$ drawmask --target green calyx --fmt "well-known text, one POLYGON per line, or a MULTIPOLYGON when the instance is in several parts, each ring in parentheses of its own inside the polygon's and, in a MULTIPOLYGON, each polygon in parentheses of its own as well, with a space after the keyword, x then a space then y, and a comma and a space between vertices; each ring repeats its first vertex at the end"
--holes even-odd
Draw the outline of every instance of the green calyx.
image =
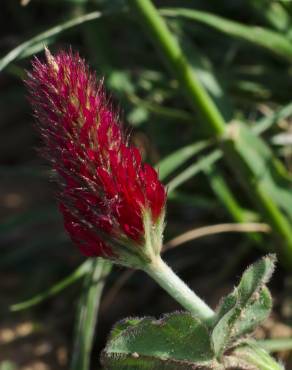
POLYGON ((150 210, 144 208, 142 215, 144 230, 144 237, 141 241, 137 242, 127 237, 121 237, 117 240, 113 240, 113 250, 116 252, 114 256, 110 257, 113 262, 127 267, 145 270, 146 266, 155 263, 156 260, 160 258, 160 255, 163 244, 163 237, 165 213, 162 213, 154 224, 150 210))

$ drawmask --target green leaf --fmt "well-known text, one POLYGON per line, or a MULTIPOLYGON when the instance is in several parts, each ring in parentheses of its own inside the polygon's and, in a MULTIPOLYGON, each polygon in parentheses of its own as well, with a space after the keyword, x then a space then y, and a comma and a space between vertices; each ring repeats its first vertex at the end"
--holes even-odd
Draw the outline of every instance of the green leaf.
POLYGON ((216 319, 217 323, 229 312, 234 308, 237 302, 238 295, 236 289, 235 290, 235 291, 231 293, 222 299, 222 301, 217 309, 217 315, 216 319))
POLYGON ((164 316, 161 320, 156 320, 152 318, 134 319, 126 320, 119 324, 114 329, 110 337, 102 356, 102 361, 105 369, 110 370, 149 369, 153 370, 174 369, 189 370, 194 369, 201 364, 205 364, 212 360, 213 356, 207 328, 197 319, 188 313, 176 313, 178 312, 164 316))
POLYGON ((240 315, 240 310, 236 310, 236 305, 228 311, 219 321, 212 331, 212 341, 214 352, 218 359, 221 359, 224 352, 228 349, 232 342, 232 330, 234 326, 236 320, 240 315))
POLYGON ((10 52, 0 59, 0 72, 12 62, 19 59, 30 56, 35 53, 44 49, 45 45, 50 43, 52 40, 52 38, 58 35, 67 29, 75 27, 89 21, 95 20, 101 17, 102 15, 100 12, 96 11, 75 18, 55 26, 48 30, 43 32, 27 41, 21 44, 12 50, 10 52))
POLYGON ((252 265, 245 271, 237 288, 223 300, 218 309, 217 318, 216 322, 213 328, 212 337, 213 349, 219 359, 226 349, 230 347, 232 343, 243 335, 255 329, 257 325, 267 318, 270 312, 272 305, 272 300, 269 292, 265 285, 270 278, 274 270, 275 259, 275 255, 269 255, 252 265))
POLYGON ((179 8, 175 8, 173 9, 161 9, 160 13, 165 16, 172 17, 181 17, 200 22, 226 34, 229 36, 238 38, 263 48, 287 60, 292 61, 292 45, 290 41, 280 33, 257 26, 245 25, 207 12, 189 9, 179 8))
POLYGON ((254 330, 256 326, 257 326, 266 319, 269 315, 272 308, 272 298, 270 293, 266 286, 263 286, 259 292, 255 294, 254 298, 251 302, 247 304, 245 308, 242 312, 242 317, 238 320, 235 323, 233 331, 235 333, 234 337, 238 337, 248 333, 254 330))
POLYGON ((110 337, 111 340, 118 336, 119 335, 125 330, 131 327, 133 327, 137 325, 142 321, 145 319, 136 317, 132 318, 131 316, 131 318, 127 318, 122 320, 115 324, 115 325, 111 332, 110 337))
POLYGON ((159 172, 159 176, 160 180, 163 180, 180 166, 193 156, 197 154, 201 151, 208 147, 209 143, 208 141, 200 141, 193 144, 183 147, 172 153, 160 161, 155 167, 159 172))
POLYGON ((246 304, 250 299, 259 289, 261 287, 269 281, 274 270, 276 258, 275 255, 267 255, 249 267, 247 269, 242 276, 242 277, 237 289, 238 297, 238 303, 242 306, 246 304))

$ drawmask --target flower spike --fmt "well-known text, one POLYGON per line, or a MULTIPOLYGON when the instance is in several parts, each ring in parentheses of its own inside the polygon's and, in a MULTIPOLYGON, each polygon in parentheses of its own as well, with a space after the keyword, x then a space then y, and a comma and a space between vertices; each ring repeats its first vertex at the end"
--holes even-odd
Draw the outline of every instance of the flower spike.
POLYGON ((78 54, 62 51, 54 56, 46 49, 46 62, 34 59, 32 72, 28 74, 26 83, 30 92, 30 98, 41 135, 44 143, 43 154, 51 163, 58 176, 60 187, 59 195, 60 209, 63 215, 66 230, 85 256, 101 256, 126 265, 132 265, 151 260, 153 254, 158 255, 161 250, 166 190, 159 180, 156 172, 149 164, 143 164, 139 150, 129 144, 128 140, 124 135, 117 116, 106 98, 102 82, 98 81, 78 54))

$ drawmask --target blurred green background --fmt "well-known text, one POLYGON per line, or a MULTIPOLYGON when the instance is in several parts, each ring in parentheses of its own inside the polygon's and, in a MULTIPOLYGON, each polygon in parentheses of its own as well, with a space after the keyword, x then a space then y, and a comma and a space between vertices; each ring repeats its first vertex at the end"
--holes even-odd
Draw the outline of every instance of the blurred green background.
MULTIPOLYGON (((166 259, 183 278, 214 307, 220 297, 230 289, 246 265, 267 251, 277 250, 278 244, 236 175, 221 158, 220 151, 206 133, 206 124, 198 113, 190 109, 174 74, 169 73, 159 52, 155 49, 129 6, 132 0, 2 0, 0 6, 0 221, 0 320, 0 370, 56 370, 69 368, 73 339, 74 316, 82 285, 80 270, 75 271, 84 260, 65 234, 54 195, 56 190, 49 169, 36 151, 40 146, 23 81, 34 53, 43 58, 43 45, 48 45, 52 52, 65 48, 79 51, 104 82, 127 130, 147 161, 157 166, 164 183, 169 185, 166 242, 188 230, 210 225, 219 225, 213 234, 209 229, 204 237, 192 236, 190 240, 166 253, 166 259), (48 298, 39 304, 20 310, 11 310, 11 305, 35 297, 41 301, 41 294, 48 298), (222 224, 244 223, 247 231, 257 230, 264 233, 236 233, 232 225, 222 234, 222 224)), ((164 15, 171 30, 178 40, 196 75, 213 100, 227 123, 243 122, 269 146, 286 171, 285 191, 291 191, 292 161, 292 27, 292 2, 267 0, 202 1, 198 0, 153 1, 164 15)), ((92 369, 99 369, 98 353, 104 346, 108 332, 116 321, 127 316, 159 315, 179 307, 142 273, 127 274, 124 269, 115 267, 107 279, 100 310, 92 360, 92 369)), ((291 269, 281 262, 271 285, 275 304, 273 316, 256 334, 258 338, 292 337, 292 284, 291 269)), ((277 354, 289 365, 289 349, 277 354)), ((288 349, 292 342, 286 341, 288 349)))

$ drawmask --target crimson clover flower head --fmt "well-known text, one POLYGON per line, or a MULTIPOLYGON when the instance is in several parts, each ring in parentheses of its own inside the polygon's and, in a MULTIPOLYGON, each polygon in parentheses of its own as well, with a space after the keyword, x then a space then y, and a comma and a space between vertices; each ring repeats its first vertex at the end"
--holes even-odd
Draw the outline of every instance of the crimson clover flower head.
POLYGON ((129 144, 128 138, 123 134, 121 125, 105 94, 102 82, 98 81, 78 54, 62 51, 53 56, 46 49, 46 62, 41 62, 38 58, 34 59, 32 72, 28 73, 27 84, 38 127, 44 143, 43 154, 51 163, 56 173, 60 187, 58 196, 66 230, 85 256, 101 256, 128 265, 134 265, 136 260, 149 260, 152 254, 159 254, 161 249, 166 191, 158 178, 157 172, 148 164, 143 164, 139 150, 129 144))

